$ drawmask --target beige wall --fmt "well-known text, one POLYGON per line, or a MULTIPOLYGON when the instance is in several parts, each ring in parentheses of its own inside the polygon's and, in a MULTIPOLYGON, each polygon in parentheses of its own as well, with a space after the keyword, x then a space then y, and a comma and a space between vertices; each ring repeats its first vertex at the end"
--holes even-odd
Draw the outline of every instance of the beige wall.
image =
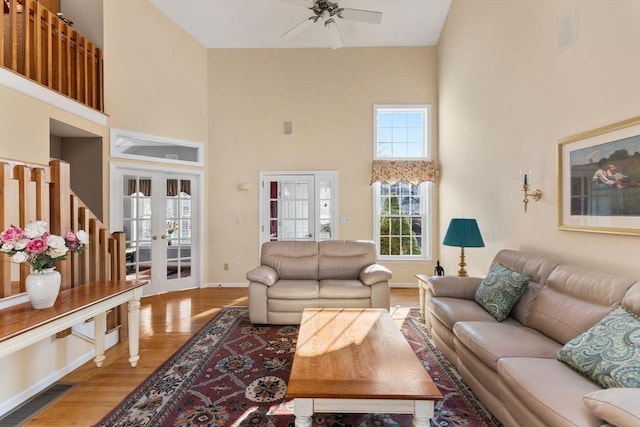
MULTIPOLYGON (((477 217, 486 244, 486 248, 466 250, 469 273, 483 274, 497 250, 505 247, 546 254, 560 261, 621 274, 640 279, 640 239, 636 236, 627 236, 557 230, 556 149, 558 140, 640 114, 640 1, 484 1, 454 1, 439 45, 440 141, 440 158, 442 165, 440 228, 444 234, 450 217, 477 217), (544 192, 543 200, 529 203, 529 213, 523 213, 518 170, 533 170, 532 184, 544 192), (559 22, 574 9, 576 19, 576 40, 559 49, 557 38, 559 22)), ((458 261, 459 249, 442 247, 444 266, 453 273, 458 261)))
POLYGON ((110 0, 104 2, 105 86, 105 111, 109 116, 109 127, 199 142, 207 142, 207 62, 206 49, 175 24, 147 0, 110 0))
POLYGON ((70 172, 70 182, 71 188, 90 210, 95 213, 99 220, 103 221, 103 202, 102 193, 97 190, 103 187, 103 176, 102 171, 104 160, 102 155, 103 141, 101 138, 93 138, 84 137, 80 138, 61 138, 60 143, 60 159, 67 161, 71 165, 70 172))
POLYGON ((108 131, 102 126, 25 95, 4 86, 0 85, 0 157, 44 164, 49 162, 50 150, 50 119, 54 119, 103 137, 108 136, 108 131))
MULTIPOLYGON (((337 170, 339 175, 339 217, 346 216, 352 218, 350 224, 339 224, 338 239, 371 239, 373 235, 372 216, 372 190, 369 184, 372 155, 373 105, 377 103, 427 103, 433 106, 433 121, 437 124, 437 105, 436 48, 347 48, 334 51, 329 49, 279 49, 209 50, 209 152, 207 220, 210 226, 206 240, 211 242, 206 275, 209 282, 246 283, 245 272, 259 263, 259 171, 337 170), (294 122, 294 135, 283 136, 282 124, 286 119, 294 122), (223 271, 223 263, 229 263, 234 267, 238 261, 241 268, 223 271), (249 183, 249 191, 236 191, 238 183, 249 183)), ((395 283, 414 283, 415 272, 433 269, 430 262, 410 263, 387 263, 393 270, 395 283)), ((434 145, 437 140, 434 130, 434 145)))

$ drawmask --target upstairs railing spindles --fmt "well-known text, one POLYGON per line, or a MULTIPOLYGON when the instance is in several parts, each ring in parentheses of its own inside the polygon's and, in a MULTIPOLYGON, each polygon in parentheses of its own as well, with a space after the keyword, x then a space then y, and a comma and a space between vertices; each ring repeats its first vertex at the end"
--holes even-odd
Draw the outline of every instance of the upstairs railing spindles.
POLYGON ((98 111, 104 111, 103 98, 103 52, 92 42, 81 35, 52 12, 35 0, 8 0, 9 13, 3 15, 0 21, 0 66, 11 70, 98 111))

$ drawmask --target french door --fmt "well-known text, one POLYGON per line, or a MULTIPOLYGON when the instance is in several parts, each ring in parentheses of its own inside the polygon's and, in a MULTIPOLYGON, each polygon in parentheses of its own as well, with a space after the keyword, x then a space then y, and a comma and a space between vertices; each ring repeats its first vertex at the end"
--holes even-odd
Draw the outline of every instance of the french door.
POLYGON ((116 169, 115 178, 120 184, 111 188, 120 188, 116 200, 112 200, 114 215, 112 223, 118 222, 126 237, 126 260, 127 280, 140 279, 151 281, 143 288, 144 296, 190 288, 197 286, 198 266, 198 188, 199 181, 196 176, 185 174, 133 169, 116 169))
POLYGON ((262 184, 261 193, 262 208, 261 223, 261 241, 298 240, 322 240, 335 239, 335 215, 336 211, 335 194, 337 176, 334 172, 312 173, 263 173, 261 179, 262 184))

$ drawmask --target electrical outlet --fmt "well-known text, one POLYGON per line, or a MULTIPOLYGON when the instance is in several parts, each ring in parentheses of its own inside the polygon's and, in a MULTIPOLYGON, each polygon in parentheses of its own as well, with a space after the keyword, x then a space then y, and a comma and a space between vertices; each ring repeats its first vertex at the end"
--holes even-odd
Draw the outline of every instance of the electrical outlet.
POLYGON ((223 269, 224 271, 228 271, 229 269, 229 263, 224 263, 223 265, 223 269))

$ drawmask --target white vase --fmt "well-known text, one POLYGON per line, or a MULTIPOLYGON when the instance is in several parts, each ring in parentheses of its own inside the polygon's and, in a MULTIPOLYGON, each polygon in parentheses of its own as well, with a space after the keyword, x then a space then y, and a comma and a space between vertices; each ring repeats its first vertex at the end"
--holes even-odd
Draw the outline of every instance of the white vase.
POLYGON ((28 275, 26 279, 26 288, 28 297, 34 309, 42 309, 51 307, 54 304, 59 292, 61 283, 61 276, 59 272, 55 271, 55 268, 46 268, 39 272, 33 272, 28 275))

